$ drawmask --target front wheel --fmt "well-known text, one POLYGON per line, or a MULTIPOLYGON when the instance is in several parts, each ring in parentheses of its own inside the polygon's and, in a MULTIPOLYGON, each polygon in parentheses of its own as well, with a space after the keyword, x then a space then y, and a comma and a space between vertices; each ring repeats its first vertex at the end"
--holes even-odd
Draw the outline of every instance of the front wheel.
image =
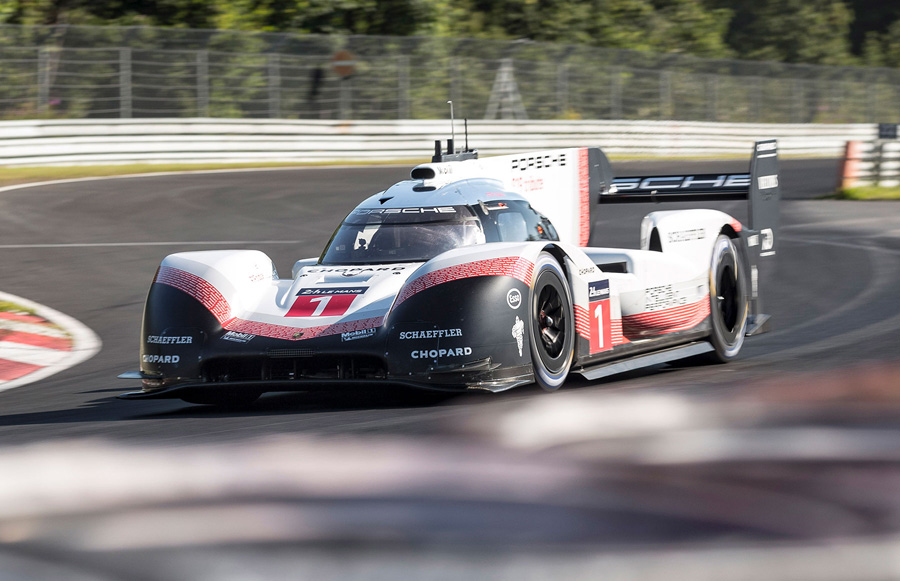
POLYGON ((743 344, 748 320, 749 304, 745 270, 737 255, 737 251, 731 239, 724 235, 720 235, 715 242, 710 267, 710 308, 711 332, 710 341, 714 348, 714 352, 710 354, 713 361, 726 362, 737 356, 743 344))
POLYGON ((571 296, 565 275, 559 263, 551 254, 544 252, 540 256, 536 264, 535 282, 531 292, 530 308, 531 330, 530 344, 535 380, 545 391, 555 391, 563 384, 567 376, 573 360, 575 338, 574 317, 571 296))

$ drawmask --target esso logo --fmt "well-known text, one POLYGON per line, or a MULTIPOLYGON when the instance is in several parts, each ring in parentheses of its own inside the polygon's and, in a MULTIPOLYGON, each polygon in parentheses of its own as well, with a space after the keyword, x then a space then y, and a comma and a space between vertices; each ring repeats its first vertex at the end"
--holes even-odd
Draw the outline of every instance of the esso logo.
POLYGON ((514 309, 518 309, 522 301, 522 297, 521 292, 517 289, 512 289, 508 291, 506 299, 508 304, 510 308, 514 309))

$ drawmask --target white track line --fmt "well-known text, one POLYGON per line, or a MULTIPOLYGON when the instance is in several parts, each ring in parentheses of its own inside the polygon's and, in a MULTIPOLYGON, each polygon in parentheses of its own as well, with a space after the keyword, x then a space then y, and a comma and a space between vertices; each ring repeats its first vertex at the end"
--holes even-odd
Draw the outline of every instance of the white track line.
POLYGON ((408 167, 408 165, 400 164, 375 164, 371 165, 359 165, 295 166, 256 168, 239 168, 196 170, 187 170, 163 172, 154 172, 108 176, 100 176, 31 182, 0 187, 0 193, 22 189, 37 187, 96 181, 102 181, 124 179, 178 176, 196 174, 200 175, 211 174, 243 173, 281 171, 301 171, 331 169, 369 168, 392 167, 408 167))
POLYGON ((45 367, 64 364, 71 352, 0 340, 0 359, 10 360, 19 363, 23 363, 45 367))

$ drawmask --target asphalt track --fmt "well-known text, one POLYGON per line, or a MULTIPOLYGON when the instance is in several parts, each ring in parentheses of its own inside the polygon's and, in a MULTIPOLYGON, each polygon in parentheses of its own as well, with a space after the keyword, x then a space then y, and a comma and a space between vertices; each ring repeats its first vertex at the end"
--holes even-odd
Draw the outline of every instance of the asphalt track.
MULTIPOLYGON (((0 393, 0 442, 9 445, 93 436, 114 441, 177 445, 198 442, 233 442, 273 434, 428 436, 447 432, 447 425, 472 413, 503 413, 533 398, 555 398, 529 386, 501 394, 432 399, 398 393, 270 394, 246 411, 232 413, 175 401, 124 402, 113 396, 136 385, 115 378, 120 372, 136 369, 142 305, 153 273, 164 255, 178 251, 223 248, 256 248, 271 255, 280 271, 288 274, 295 259, 317 255, 341 217, 365 195, 405 177, 409 168, 379 167, 282 170, 184 175, 80 182, 21 189, 0 193, 0 288, 69 314, 91 327, 103 340, 103 350, 91 360, 36 384, 0 393)), ((835 187, 836 160, 788 160, 782 162, 782 225, 775 283, 765 288, 767 309, 772 313, 776 331, 747 341, 741 360, 725 366, 656 369, 588 384, 575 382, 568 386, 582 394, 628 391, 685 393, 711 399, 788 374, 846 368, 871 362, 896 360, 900 344, 900 215, 896 204, 815 200, 835 187)), ((648 209, 630 205, 614 208, 596 225, 604 245, 637 246, 640 217, 648 209)), ((618 174, 664 173, 682 170, 741 171, 743 162, 722 162, 634 162, 615 164, 618 174)), ((722 208, 742 218, 744 206, 731 202, 722 208)))

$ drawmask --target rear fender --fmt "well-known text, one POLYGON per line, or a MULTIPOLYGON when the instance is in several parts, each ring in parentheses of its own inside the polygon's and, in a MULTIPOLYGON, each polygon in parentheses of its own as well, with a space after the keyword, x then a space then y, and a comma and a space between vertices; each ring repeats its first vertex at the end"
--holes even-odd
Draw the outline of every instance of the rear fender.
POLYGON ((644 217, 641 226, 641 250, 660 250, 665 254, 673 254, 681 257, 693 264, 707 268, 716 238, 724 230, 739 233, 742 229, 741 223, 729 215, 720 211, 705 209, 691 209, 687 210, 661 211, 651 213, 644 217))

